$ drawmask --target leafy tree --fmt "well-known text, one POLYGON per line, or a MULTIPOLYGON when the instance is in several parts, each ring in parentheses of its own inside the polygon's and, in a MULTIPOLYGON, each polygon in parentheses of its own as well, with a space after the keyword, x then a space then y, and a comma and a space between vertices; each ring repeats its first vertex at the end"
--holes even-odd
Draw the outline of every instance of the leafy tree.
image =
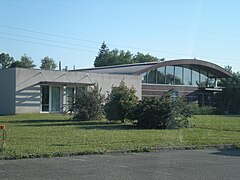
POLYGON ((131 63, 132 54, 128 51, 126 52, 122 50, 114 49, 110 51, 105 43, 104 41, 99 51, 98 55, 95 59, 94 64, 95 67, 108 66, 114 65, 127 64, 131 63))
POLYGON ((232 77, 230 78, 222 78, 218 84, 220 86, 226 87, 223 90, 221 105, 222 110, 227 111, 233 114, 240 113, 240 72, 233 72, 231 66, 226 66, 225 69, 226 70, 232 74, 232 77))
POLYGON ((126 118, 131 119, 132 119, 133 115, 133 112, 138 102, 138 97, 135 95, 136 91, 134 88, 135 87, 129 88, 127 87, 123 81, 122 80, 119 86, 113 86, 112 89, 111 93, 109 95, 106 100, 105 108, 106 118, 109 120, 121 120, 123 123, 126 118))
POLYGON ((74 115, 74 119, 81 120, 96 120, 102 117, 103 111, 104 113, 103 107, 104 99, 104 95, 101 94, 101 88, 100 90, 96 84, 95 86, 88 89, 89 90, 84 90, 81 88, 80 87, 76 97, 75 102, 72 107, 68 111, 74 112, 75 116, 74 115))
POLYGON ((233 76, 230 78, 224 78, 220 79, 219 83, 217 84, 220 86, 231 88, 236 88, 240 87, 240 72, 234 72, 232 71, 232 67, 230 66, 226 66, 225 69, 226 70, 232 74, 233 76))
POLYGON ((45 57, 41 60, 41 64, 40 68, 42 69, 51 70, 55 70, 57 66, 57 65, 52 58, 50 58, 47 56, 45 57))
POLYGON ((21 57, 20 61, 16 61, 12 63, 10 67, 19 67, 32 69, 33 68, 37 65, 33 64, 33 62, 32 58, 28 56, 25 54, 22 56, 21 57))
POLYGON ((23 67, 23 63, 22 65, 21 61, 15 61, 9 66, 12 67, 23 67))
POLYGON ((1 53, 0 56, 0 69, 2 69, 10 67, 13 62, 14 62, 14 58, 12 56, 11 58, 9 54, 1 53))
POLYGON ((117 49, 109 50, 109 49, 105 43, 104 41, 99 50, 98 57, 97 55, 94 62, 94 66, 97 67, 106 66, 117 65, 126 64, 139 63, 146 62, 161 61, 164 59, 159 59, 148 54, 145 55, 139 52, 134 56, 133 55, 130 51, 119 50, 117 49))
POLYGON ((149 55, 151 54, 147 54, 143 55, 145 54, 138 52, 137 53, 132 59, 133 63, 137 63, 150 62, 162 61, 163 60, 156 57, 149 55))
POLYGON ((138 122, 137 123, 138 127, 142 128, 159 129, 175 129, 183 127, 189 127, 190 122, 189 124, 188 118, 191 117, 191 113, 192 113, 188 105, 182 98, 177 98, 175 101, 171 100, 169 95, 166 95, 159 98, 153 97, 145 98, 141 101, 139 103, 136 108, 135 113, 135 118, 138 122))

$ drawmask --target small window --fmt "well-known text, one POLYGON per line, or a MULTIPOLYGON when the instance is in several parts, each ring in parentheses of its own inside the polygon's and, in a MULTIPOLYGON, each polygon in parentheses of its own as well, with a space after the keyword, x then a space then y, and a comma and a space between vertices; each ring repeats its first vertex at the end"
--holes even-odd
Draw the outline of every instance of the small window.
POLYGON ((176 100, 176 99, 178 96, 178 91, 172 91, 171 94, 171 98, 172 100, 176 100))

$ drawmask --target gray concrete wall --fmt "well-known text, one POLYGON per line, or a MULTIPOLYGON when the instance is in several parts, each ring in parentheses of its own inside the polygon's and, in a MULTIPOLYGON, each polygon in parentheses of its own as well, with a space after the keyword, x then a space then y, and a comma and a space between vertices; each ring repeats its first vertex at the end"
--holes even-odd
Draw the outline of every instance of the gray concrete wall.
POLYGON ((15 114, 15 69, 13 68, 9 69, 1 69, 0 72, 0 115, 13 114, 15 114))
POLYGON ((21 68, 17 68, 16 71, 16 113, 36 113, 40 112, 41 97, 40 86, 39 82, 44 81, 49 82, 83 83, 81 84, 89 83, 97 83, 102 89, 102 93, 106 95, 111 91, 112 85, 119 85, 122 80, 123 80, 129 88, 133 86, 137 90, 137 94, 140 99, 141 97, 141 78, 138 76, 122 75, 104 74, 88 73, 73 71, 69 72, 65 71, 59 71, 37 70, 27 69, 21 68))

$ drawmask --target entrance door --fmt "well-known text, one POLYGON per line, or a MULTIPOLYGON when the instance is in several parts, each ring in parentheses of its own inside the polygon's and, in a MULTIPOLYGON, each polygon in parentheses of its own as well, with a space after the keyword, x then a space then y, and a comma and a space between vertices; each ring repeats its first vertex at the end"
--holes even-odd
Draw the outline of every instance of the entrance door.
POLYGON ((51 111, 56 112, 60 112, 60 87, 52 87, 51 90, 52 90, 51 93, 51 111))
POLYGON ((43 85, 45 86, 41 86, 41 91, 42 95, 41 99, 42 103, 42 111, 44 112, 48 112, 49 110, 49 86, 43 85))

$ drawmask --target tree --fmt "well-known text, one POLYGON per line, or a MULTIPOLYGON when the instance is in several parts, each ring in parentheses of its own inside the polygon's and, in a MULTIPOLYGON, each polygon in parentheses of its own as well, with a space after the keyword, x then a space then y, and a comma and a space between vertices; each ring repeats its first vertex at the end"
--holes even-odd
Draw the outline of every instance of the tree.
POLYGON ((121 122, 124 122, 125 119, 132 119, 133 115, 133 112, 138 102, 138 97, 135 95, 136 91, 134 88, 135 87, 128 88, 122 80, 119 86, 113 86, 112 89, 111 93, 109 95, 106 100, 105 108, 106 118, 109 120, 121 120, 121 122))
POLYGON ((149 55, 151 54, 147 54, 143 55, 145 54, 138 52, 137 53, 132 59, 133 63, 137 63, 150 62, 154 62, 162 60, 163 59, 160 59, 156 57, 149 55))
POLYGON ((52 58, 50 58, 47 56, 45 57, 41 60, 41 64, 40 68, 42 69, 51 70, 55 70, 57 66, 57 65, 52 58))
POLYGON ((109 52, 109 50, 106 44, 104 43, 106 42, 103 42, 100 49, 99 50, 98 56, 96 56, 94 63, 94 67, 99 67, 104 65, 102 64, 106 64, 105 60, 109 52))
POLYGON ((103 111, 104 95, 101 94, 101 88, 100 90, 96 84, 94 87, 90 87, 88 90, 84 90, 81 88, 79 88, 79 89, 76 96, 75 102, 72 107, 68 111, 76 113, 73 119, 80 120, 96 120, 102 117, 103 111))
POLYGON ((0 56, 0 69, 4 69, 10 67, 13 62, 14 62, 14 58, 9 56, 9 54, 1 53, 0 56))
POLYGON ((28 56, 25 54, 22 56, 21 57, 20 61, 16 61, 12 63, 10 67, 19 67, 32 69, 33 68, 37 65, 33 64, 33 62, 32 58, 28 56))
POLYGON ((95 58, 94 65, 95 67, 108 66, 114 65, 127 64, 131 63, 132 55, 129 51, 126 52, 122 50, 114 49, 110 51, 105 43, 106 42, 103 42, 100 49, 99 50, 98 56, 95 58))
POLYGON ((137 63, 148 62, 161 61, 164 59, 159 59, 156 57, 146 54, 145 55, 139 52, 135 55, 133 57, 133 54, 129 51, 119 50, 117 49, 109 50, 105 42, 103 42, 100 49, 99 50, 98 57, 97 55, 94 62, 94 66, 96 67, 107 66, 115 65, 128 64, 137 63))
POLYGON ((140 63, 147 62, 151 62, 162 61, 165 59, 159 59, 156 57, 152 56, 149 54, 144 54, 139 52, 135 55, 133 57, 133 54, 129 51, 119 50, 117 49, 109 50, 105 42, 103 42, 100 49, 99 48, 99 52, 95 59, 94 63, 94 67, 108 66, 124 64, 140 63))
POLYGON ((227 111, 230 113, 237 114, 235 113, 240 113, 240 72, 233 72, 231 66, 226 66, 225 69, 226 70, 232 74, 232 77, 230 78, 222 78, 218 84, 220 86, 226 87, 223 90, 221 105, 222 110, 227 111))

